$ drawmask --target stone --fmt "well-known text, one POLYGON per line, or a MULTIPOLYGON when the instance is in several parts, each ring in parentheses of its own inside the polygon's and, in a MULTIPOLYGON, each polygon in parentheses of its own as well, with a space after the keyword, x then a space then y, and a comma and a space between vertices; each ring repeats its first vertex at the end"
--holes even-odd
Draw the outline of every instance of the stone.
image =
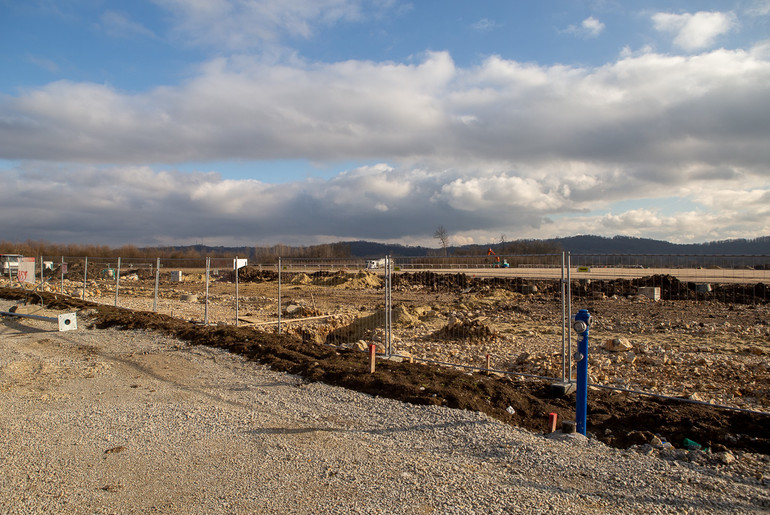
POLYGON ((723 451, 725 452, 718 452, 717 456, 720 462, 725 465, 728 465, 732 463, 736 460, 736 458, 732 453, 728 451, 723 451))
POLYGON ((606 340, 603 348, 608 351, 613 352, 627 352, 633 349, 633 346, 627 338, 622 337, 615 338, 606 340))

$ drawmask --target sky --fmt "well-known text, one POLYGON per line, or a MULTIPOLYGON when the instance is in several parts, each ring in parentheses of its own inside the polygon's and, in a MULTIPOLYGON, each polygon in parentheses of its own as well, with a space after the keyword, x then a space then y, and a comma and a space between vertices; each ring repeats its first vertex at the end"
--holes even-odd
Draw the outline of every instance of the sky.
POLYGON ((301 245, 360 240, 438 247, 436 228, 445 227, 452 245, 593 234, 641 237, 688 243, 770 235, 770 0, 707 1, 524 0, 131 0, 0 0, 0 240, 150 246, 198 244, 237 246, 301 245))

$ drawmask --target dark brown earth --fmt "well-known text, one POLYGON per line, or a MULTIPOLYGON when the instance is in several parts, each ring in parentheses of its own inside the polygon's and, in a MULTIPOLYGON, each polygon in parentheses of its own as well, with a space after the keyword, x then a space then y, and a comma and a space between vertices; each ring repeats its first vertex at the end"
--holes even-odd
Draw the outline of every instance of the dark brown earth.
MULTIPOLYGON (((74 309, 86 313, 91 329, 113 327, 129 330, 139 329, 159 332, 179 338, 192 344, 223 348, 264 364, 275 370, 296 374, 310 381, 317 381, 416 404, 431 404, 484 412, 504 422, 541 433, 547 431, 549 413, 556 412, 562 420, 574 420, 574 396, 558 397, 552 394, 548 383, 528 378, 487 376, 484 372, 467 373, 456 369, 427 364, 387 361, 378 361, 376 373, 370 375, 367 353, 327 345, 304 343, 293 337, 264 332, 249 327, 205 326, 159 314, 113 307, 47 293, 30 296, 19 290, 0 287, 0 297, 38 303, 42 300, 51 309, 74 309), (516 412, 512 415, 506 410, 510 407, 516 412)), ((687 437, 714 450, 740 450, 770 455, 770 416, 766 415, 619 392, 592 389, 589 393, 588 432, 609 445, 622 448, 646 442, 655 433, 679 448, 687 437)))

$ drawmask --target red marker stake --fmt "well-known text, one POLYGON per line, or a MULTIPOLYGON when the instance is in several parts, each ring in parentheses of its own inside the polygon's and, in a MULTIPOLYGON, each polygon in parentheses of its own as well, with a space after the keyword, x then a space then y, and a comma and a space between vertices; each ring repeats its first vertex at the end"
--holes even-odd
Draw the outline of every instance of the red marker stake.
POLYGON ((552 433, 556 431, 557 421, 558 416, 557 413, 549 413, 549 427, 550 431, 548 432, 552 433))
POLYGON ((375 361, 376 345, 374 344, 369 344, 369 348, 370 368, 370 373, 374 373, 375 371, 375 361))

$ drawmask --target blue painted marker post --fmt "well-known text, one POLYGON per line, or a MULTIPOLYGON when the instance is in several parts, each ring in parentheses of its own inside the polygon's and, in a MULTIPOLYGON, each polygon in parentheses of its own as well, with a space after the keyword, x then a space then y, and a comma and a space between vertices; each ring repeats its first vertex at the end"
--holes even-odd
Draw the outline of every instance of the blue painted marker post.
POLYGON ((587 310, 581 309, 574 317, 573 328, 579 336, 577 353, 574 358, 577 363, 576 411, 576 429, 578 433, 586 435, 587 413, 587 394, 588 372, 588 340, 589 330, 591 323, 591 316, 587 310))

